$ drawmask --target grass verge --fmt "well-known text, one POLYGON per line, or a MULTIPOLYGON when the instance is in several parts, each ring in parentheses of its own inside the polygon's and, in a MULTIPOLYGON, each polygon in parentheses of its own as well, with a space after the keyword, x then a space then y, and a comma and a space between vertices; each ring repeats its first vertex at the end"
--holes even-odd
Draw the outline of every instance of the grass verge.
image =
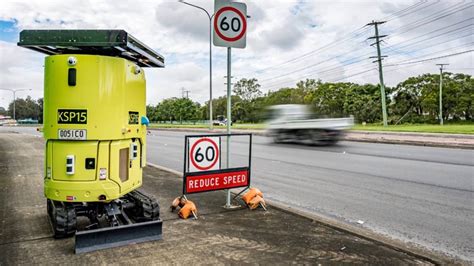
MULTIPOLYGON (((380 125, 369 124, 364 126, 360 124, 356 124, 351 130, 372 131, 404 132, 433 133, 463 134, 474 134, 474 124, 447 124, 442 126, 438 125, 426 124, 419 124, 397 125, 389 125, 388 127, 384 127, 380 125)), ((207 128, 210 126, 206 124, 151 124, 150 127, 155 128, 207 128)), ((265 124, 261 123, 256 124, 235 124, 231 127, 234 129, 241 129, 258 130, 265 129, 265 124)), ((214 128, 225 129, 225 126, 214 126, 214 128)))
POLYGON ((474 134, 474 124, 448 124, 441 126, 442 125, 421 124, 399 125, 389 125, 388 127, 384 127, 380 125, 365 125, 365 126, 358 124, 353 127, 352 130, 371 131, 377 131, 400 132, 406 132, 429 133, 437 133, 460 134, 474 134))
MULTIPOLYGON (((148 127, 155 128, 209 128, 209 124, 152 124, 148 127)), ((233 124, 231 129, 265 129, 265 125, 263 124, 233 124)), ((226 126, 214 126, 214 128, 222 129, 226 129, 226 126)))

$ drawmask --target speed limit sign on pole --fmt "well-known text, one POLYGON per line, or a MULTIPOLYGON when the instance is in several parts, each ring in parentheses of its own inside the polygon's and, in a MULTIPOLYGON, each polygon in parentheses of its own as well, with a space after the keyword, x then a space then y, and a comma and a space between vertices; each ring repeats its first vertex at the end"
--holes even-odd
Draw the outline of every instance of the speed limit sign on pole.
POLYGON ((201 137, 199 138, 189 138, 189 153, 188 157, 189 161, 189 171, 192 172, 207 171, 216 170, 220 169, 220 137, 201 137))
POLYGON ((246 4, 242 3, 226 1, 224 0, 215 0, 215 7, 214 20, 213 29, 214 27, 213 42, 215 46, 239 48, 245 48, 246 44, 247 16, 247 9, 246 4))

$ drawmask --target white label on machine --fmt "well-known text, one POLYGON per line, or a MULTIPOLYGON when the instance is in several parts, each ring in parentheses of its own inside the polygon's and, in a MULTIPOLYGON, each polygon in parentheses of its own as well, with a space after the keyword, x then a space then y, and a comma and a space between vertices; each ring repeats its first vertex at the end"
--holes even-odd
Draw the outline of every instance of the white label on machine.
POLYGON ((67 140, 86 140, 87 138, 87 130, 83 129, 59 129, 58 132, 58 139, 67 140))

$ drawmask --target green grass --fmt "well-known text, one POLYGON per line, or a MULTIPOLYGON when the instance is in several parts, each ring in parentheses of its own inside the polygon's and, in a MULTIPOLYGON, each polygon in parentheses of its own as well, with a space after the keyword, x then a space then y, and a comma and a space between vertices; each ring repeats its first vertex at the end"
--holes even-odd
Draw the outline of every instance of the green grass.
MULTIPOLYGON (((209 124, 160 124, 162 123, 156 124, 155 123, 150 125, 151 128, 209 128, 209 124)), ((231 129, 264 129, 266 125, 262 124, 233 124, 231 129)), ((214 126, 214 128, 224 129, 227 127, 225 126, 214 126)))
MULTIPOLYGON (((463 134, 474 134, 474 124, 447 124, 442 126, 438 125, 426 124, 421 124, 389 125, 388 127, 384 127, 380 125, 369 124, 365 126, 358 124, 352 128, 352 130, 373 131, 409 132, 430 133, 440 133, 463 134)), ((210 126, 207 124, 151 124, 150 127, 155 128, 201 128, 205 129, 210 126)), ((265 129, 265 124, 261 123, 255 124, 234 124, 231 129, 241 129, 258 130, 265 129)), ((214 128, 223 129, 227 128, 224 126, 214 126, 214 128)))
POLYGON ((208 125, 202 124, 162 124, 160 123, 158 124, 153 123, 148 126, 151 128, 208 128, 208 125))
POLYGON ((442 125, 420 124, 398 125, 389 125, 388 127, 384 127, 380 125, 375 125, 369 124, 365 126, 358 124, 353 127, 352 131, 353 130, 372 131, 381 131, 404 132, 432 133, 440 133, 463 134, 474 134, 474 124, 448 124, 441 126, 442 125))

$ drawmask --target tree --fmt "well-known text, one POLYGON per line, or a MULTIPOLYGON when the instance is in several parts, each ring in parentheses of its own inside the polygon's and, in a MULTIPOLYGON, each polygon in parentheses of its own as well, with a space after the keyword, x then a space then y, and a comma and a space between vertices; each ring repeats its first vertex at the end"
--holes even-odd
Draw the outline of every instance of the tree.
MULTIPOLYGON (((371 84, 360 85, 352 83, 348 83, 348 88, 347 86, 345 91, 344 114, 347 115, 353 115, 356 121, 361 122, 365 122, 372 123, 377 122, 382 120, 382 112, 380 95, 380 86, 371 84)), ((390 88, 386 87, 386 91, 389 92, 390 88)), ((386 102, 390 103, 389 98, 386 102)))
MULTIPOLYGON (((16 119, 24 119, 29 118, 39 120, 42 112, 42 106, 39 106, 37 101, 34 100, 29 96, 28 95, 26 99, 18 98, 15 101, 15 113, 16 119)), ((13 117, 13 101, 9 104, 8 113, 9 115, 13 117)))
POLYGON ((305 103, 305 98, 309 92, 305 92, 305 90, 301 88, 281 88, 279 90, 267 93, 265 98, 266 98, 265 102, 267 106, 275 105, 280 104, 301 104, 305 103))
MULTIPOLYGON (((213 108, 215 116, 216 119, 218 117, 216 116, 221 116, 226 117, 227 115, 227 98, 226 96, 222 96, 216 99, 213 99, 213 108)), ((231 99, 232 109, 231 107, 232 113, 232 120, 234 121, 238 120, 242 117, 242 113, 240 111, 240 103, 242 100, 239 96, 233 95, 232 95, 231 99)), ((206 105, 206 108, 208 108, 208 105, 206 105)))
POLYGON ((43 112, 44 104, 44 100, 43 98, 39 98, 36 102, 37 103, 38 113, 38 121, 41 125, 43 122, 43 112))
MULTIPOLYGON (((437 122, 439 115, 439 82, 440 78, 438 74, 425 74, 415 77, 411 77, 396 86, 393 93, 394 103, 390 106, 395 116, 400 117, 404 117, 404 121, 409 122, 437 122)), ((471 75, 457 74, 446 72, 443 75, 443 116, 444 120, 455 119, 459 119, 472 120, 473 116, 474 83, 471 75)))
POLYGON ((159 119, 157 115, 156 109, 157 108, 151 105, 147 105, 146 108, 146 116, 147 116, 149 120, 154 122, 159 121, 159 119))
POLYGON ((154 110, 150 107, 148 107, 148 111, 154 116, 152 117, 158 121, 176 121, 195 120, 201 118, 199 111, 201 107, 199 103, 194 102, 187 98, 175 98, 164 99, 162 102, 158 103, 154 110))
POLYGON ((254 78, 250 79, 246 79, 244 78, 240 80, 234 85, 234 86, 233 90, 234 94, 238 96, 244 101, 249 102, 256 98, 261 96, 263 94, 262 93, 260 89, 260 84, 258 84, 258 80, 254 78))
POLYGON ((237 82, 234 86, 233 93, 239 98, 237 102, 233 102, 232 107, 233 112, 232 117, 232 121, 253 122, 258 122, 258 115, 257 115, 259 107, 256 104, 256 99, 262 96, 262 93, 260 89, 260 84, 258 84, 258 80, 254 78, 248 79, 243 78, 237 82))

